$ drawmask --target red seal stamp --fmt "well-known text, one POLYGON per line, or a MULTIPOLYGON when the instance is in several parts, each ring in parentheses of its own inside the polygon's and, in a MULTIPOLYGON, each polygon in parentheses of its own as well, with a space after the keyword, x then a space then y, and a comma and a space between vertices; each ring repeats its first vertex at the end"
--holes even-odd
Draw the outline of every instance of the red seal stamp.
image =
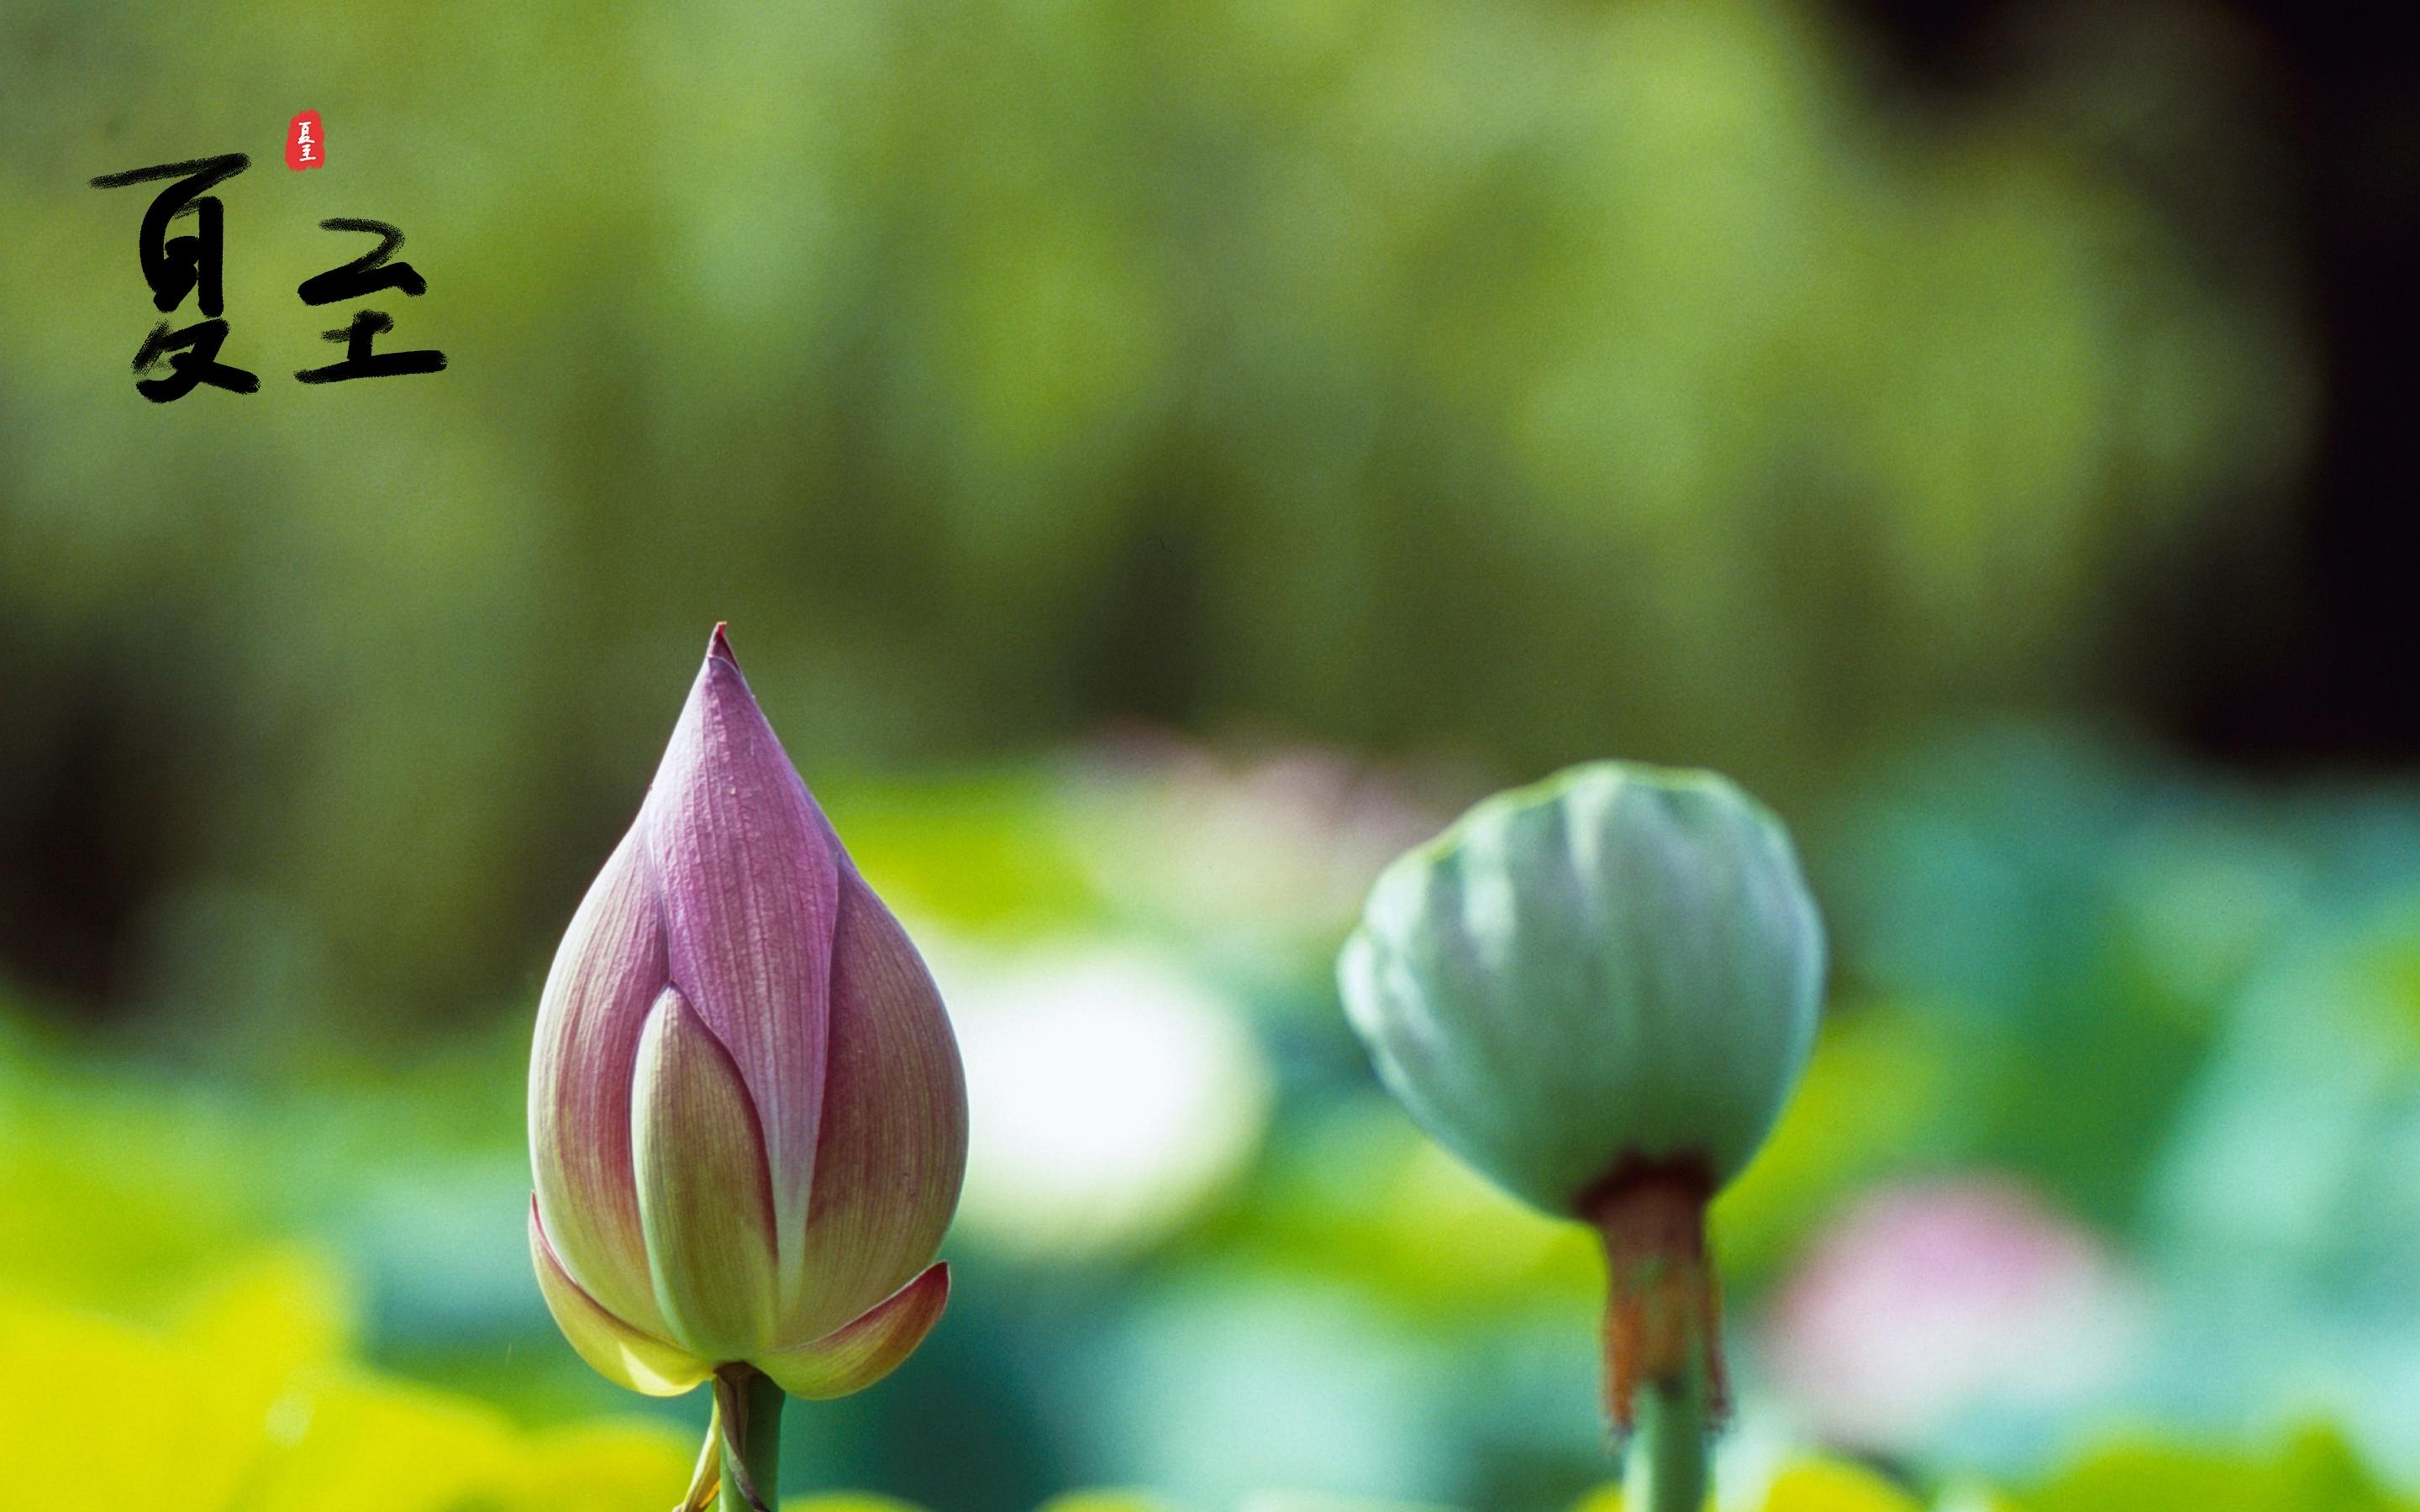
POLYGON ((321 120, 318 112, 306 110, 296 116, 289 124, 286 144, 286 161, 288 167, 297 171, 318 168, 324 164, 325 155, 321 120))

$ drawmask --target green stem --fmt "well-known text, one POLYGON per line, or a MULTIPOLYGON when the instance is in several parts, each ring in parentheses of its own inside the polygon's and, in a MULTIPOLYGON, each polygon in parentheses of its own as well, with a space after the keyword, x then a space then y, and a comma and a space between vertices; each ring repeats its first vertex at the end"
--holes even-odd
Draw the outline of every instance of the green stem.
POLYGON ((718 1371, 714 1387, 723 1427, 722 1458, 719 1500, 720 1512, 771 1512, 780 1505, 779 1461, 781 1415, 786 1396, 771 1379, 742 1364, 718 1371))
POLYGON ((1683 1381, 1646 1382, 1637 1395, 1635 1429, 1629 1451, 1623 1500, 1625 1512, 1703 1512, 1710 1482, 1708 1417, 1703 1371, 1691 1370, 1683 1381))

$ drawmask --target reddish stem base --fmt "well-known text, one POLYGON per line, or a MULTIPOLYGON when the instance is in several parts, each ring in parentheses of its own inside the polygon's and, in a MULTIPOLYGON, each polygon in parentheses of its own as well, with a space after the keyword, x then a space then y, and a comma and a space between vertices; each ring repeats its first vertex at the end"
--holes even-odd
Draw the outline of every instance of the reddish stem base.
POLYGON ((1607 1257, 1609 1291, 1604 1327, 1606 1411, 1616 1430, 1625 1435, 1636 1426, 1637 1396, 1643 1384, 1679 1390, 1701 1374, 1710 1426, 1720 1422, 1728 1409, 1728 1390, 1720 1346, 1720 1296, 1706 1242, 1706 1210, 1713 1187, 1700 1162, 1687 1159, 1667 1162, 1627 1161, 1581 1200, 1579 1213, 1601 1232, 1607 1257))

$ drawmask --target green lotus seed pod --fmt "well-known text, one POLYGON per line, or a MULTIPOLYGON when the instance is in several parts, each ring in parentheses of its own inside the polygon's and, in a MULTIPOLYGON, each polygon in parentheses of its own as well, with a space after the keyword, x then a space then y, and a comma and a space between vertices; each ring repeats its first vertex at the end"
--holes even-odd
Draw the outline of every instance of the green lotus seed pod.
POLYGON ((1754 1155, 1800 1076, 1812 1042, 1824 968, 1822 927, 1786 832, 1769 812, 1720 776, 1599 762, 1483 801, 1435 840, 1400 857, 1380 876, 1339 964, 1345 1007, 1388 1088, 1432 1135, 1500 1185, 1544 1211, 1591 1222, 1606 1236, 1615 1298, 1608 1318, 1608 1405, 1618 1424, 1629 1425, 1633 1386, 1693 1377, 1720 1408, 1713 1282, 1703 1251, 1703 1207, 1754 1155))
POLYGON ((1786 833, 1770 813, 1723 778, 1600 762, 1481 803, 1443 835, 1395 861, 1379 878, 1340 965, 1346 1010, 1389 1088, 1434 1136, 1505 1188, 1547 1212, 1581 1216, 1584 1200, 1624 1161, 1699 1161, 1717 1187, 1738 1174, 1762 1141, 1803 1070, 1816 1022, 1823 957, 1822 928, 1786 833))

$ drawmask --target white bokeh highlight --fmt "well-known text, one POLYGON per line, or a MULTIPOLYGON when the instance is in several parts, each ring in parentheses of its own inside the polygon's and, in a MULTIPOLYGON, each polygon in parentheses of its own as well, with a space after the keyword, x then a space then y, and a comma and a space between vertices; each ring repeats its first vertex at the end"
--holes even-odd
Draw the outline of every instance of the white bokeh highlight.
POLYGON ((971 1147, 958 1224, 970 1237, 1004 1250, 1056 1258, 1102 1257, 1141 1249, 1171 1234, 1235 1180, 1259 1148, 1273 1101, 1270 1072, 1239 1007, 1156 949, 1138 945, 1071 942, 1000 956, 944 949, 930 960, 957 1031, 969 1084, 971 1147))

